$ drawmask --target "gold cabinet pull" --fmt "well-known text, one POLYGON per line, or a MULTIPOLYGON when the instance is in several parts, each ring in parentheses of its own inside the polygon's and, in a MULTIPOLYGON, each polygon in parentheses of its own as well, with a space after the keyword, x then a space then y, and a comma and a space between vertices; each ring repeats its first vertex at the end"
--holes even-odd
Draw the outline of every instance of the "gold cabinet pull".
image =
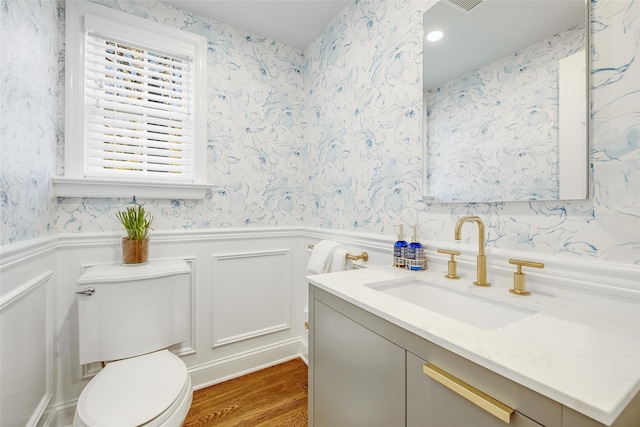
POLYGON ((511 416, 514 410, 479 390, 464 382, 443 370, 430 363, 423 364, 423 372, 430 377, 451 390, 508 424, 510 423, 511 416))

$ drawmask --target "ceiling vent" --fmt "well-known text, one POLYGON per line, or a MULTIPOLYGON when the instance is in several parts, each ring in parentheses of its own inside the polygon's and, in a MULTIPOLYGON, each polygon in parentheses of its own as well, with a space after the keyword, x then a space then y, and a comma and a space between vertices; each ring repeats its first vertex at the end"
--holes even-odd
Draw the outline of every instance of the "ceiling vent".
POLYGON ((482 0, 443 0, 444 3, 450 6, 459 11, 466 13, 470 12, 474 8, 484 1, 482 0))

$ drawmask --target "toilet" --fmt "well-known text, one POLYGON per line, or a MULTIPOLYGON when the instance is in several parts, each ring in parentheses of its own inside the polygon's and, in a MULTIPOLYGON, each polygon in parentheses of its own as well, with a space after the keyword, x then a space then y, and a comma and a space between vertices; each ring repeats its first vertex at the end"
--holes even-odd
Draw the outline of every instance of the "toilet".
POLYGON ((139 265, 99 265, 87 269, 78 280, 78 305, 79 363, 105 362, 104 366, 84 388, 77 403, 73 426, 108 427, 120 426, 173 427, 182 425, 190 408, 193 394, 191 380, 184 362, 166 348, 187 340, 191 268, 184 260, 161 260, 139 265))

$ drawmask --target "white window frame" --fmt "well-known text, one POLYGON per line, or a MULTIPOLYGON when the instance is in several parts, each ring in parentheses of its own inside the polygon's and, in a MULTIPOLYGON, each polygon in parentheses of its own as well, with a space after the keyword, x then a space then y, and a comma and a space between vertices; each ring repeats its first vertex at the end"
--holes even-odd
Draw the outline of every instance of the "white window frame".
POLYGON ((139 198, 182 199, 203 199, 207 190, 212 187, 207 182, 206 158, 207 150, 206 93, 206 69, 207 41, 205 37, 93 3, 86 1, 66 0, 65 115, 65 167, 64 176, 53 177, 56 197, 92 197, 129 198, 134 195, 139 198), (84 89, 85 13, 114 21, 114 25, 118 25, 118 34, 124 34, 124 41, 149 46, 149 42, 137 39, 153 32, 153 43, 158 50, 175 40, 193 45, 196 53, 194 59, 195 75, 193 176, 190 181, 158 178, 148 179, 140 179, 85 176, 85 112, 84 89))

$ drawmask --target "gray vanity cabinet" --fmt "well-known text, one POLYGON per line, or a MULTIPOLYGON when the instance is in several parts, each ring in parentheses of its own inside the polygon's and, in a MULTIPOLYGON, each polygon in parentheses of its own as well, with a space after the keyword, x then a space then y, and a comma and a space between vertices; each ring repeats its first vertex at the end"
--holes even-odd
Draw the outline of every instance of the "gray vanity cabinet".
MULTIPOLYGON (((309 427, 403 427, 487 427, 491 426, 540 427, 603 427, 605 426, 551 399, 491 371, 345 300, 312 285, 309 289, 309 427), (499 418, 505 412, 510 413, 507 424, 499 418), (468 398, 480 403, 471 403, 468 398)), ((611 427, 640 427, 640 393, 638 393, 611 427)))
POLYGON ((527 415, 515 413, 510 416, 511 425, 517 427, 561 427, 561 405, 520 386, 342 299, 311 285, 309 289, 309 427, 403 427, 507 426, 507 424, 461 397, 423 373, 423 365, 429 361, 497 399, 527 415))
MULTIPOLYGON (((425 374, 422 367, 428 362, 407 351, 406 367, 407 373, 406 379, 407 383, 407 427, 467 427, 471 426, 478 427, 506 427, 506 423, 425 374)), ((511 414, 509 426, 518 427, 540 427, 542 425, 515 411, 511 414)))
POLYGON ((405 426, 405 350, 320 302, 315 302, 314 307, 314 341, 312 393, 313 397, 313 427, 344 427, 405 426))

